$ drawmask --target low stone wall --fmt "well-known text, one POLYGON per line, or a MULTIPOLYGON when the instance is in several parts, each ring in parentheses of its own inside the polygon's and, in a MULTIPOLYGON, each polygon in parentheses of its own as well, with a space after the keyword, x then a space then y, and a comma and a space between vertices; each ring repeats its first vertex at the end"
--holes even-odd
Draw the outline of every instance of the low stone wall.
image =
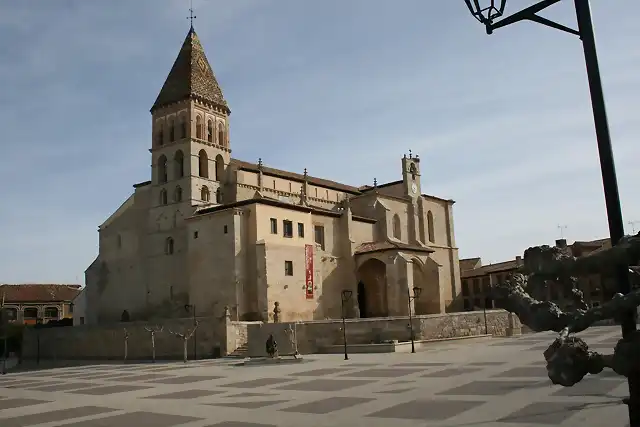
MULTIPOLYGON (((183 341, 168 331, 183 333, 193 327, 193 318, 167 319, 157 322, 130 322, 105 325, 83 325, 41 329, 25 328, 23 343, 23 359, 36 359, 38 352, 41 359, 95 359, 124 360, 124 328, 128 333, 128 360, 150 360, 152 356, 151 336, 144 327, 162 326, 164 330, 155 334, 156 359, 181 359, 183 355, 183 341)), ((188 357, 192 359, 195 339, 198 359, 229 355, 240 347, 247 346, 247 354, 252 357, 266 356, 266 341, 270 333, 274 335, 281 355, 292 354, 294 350, 288 329, 292 329, 295 333, 299 352, 303 354, 317 353, 322 347, 343 343, 342 319, 288 323, 237 322, 211 317, 201 317, 195 336, 190 339, 187 347, 188 357)), ((470 336, 485 334, 484 312, 464 312, 435 315, 423 315, 412 318, 415 340, 424 340, 470 336)), ((378 343, 389 340, 408 341, 410 337, 408 317, 346 319, 347 341, 352 344, 378 343)), ((510 330, 519 331, 520 324, 516 317, 502 310, 486 311, 487 333, 500 336, 509 335, 510 330)))
MULTIPOLYGON (((343 343, 342 320, 325 320, 290 323, 264 323, 259 322, 245 326, 248 345, 248 356, 257 357, 266 355, 266 340, 271 333, 277 341, 280 354, 291 354, 293 350, 286 330, 290 327, 296 331, 298 349, 301 354, 317 353, 321 347, 343 343)), ((424 340, 470 336, 485 334, 485 321, 483 312, 462 312, 434 315, 415 316, 412 320, 415 340, 424 340)), ((345 320, 347 341, 353 344, 379 343, 388 340, 409 341, 410 337, 409 321, 408 317, 390 317, 384 318, 349 319, 345 320)), ((519 333, 520 322, 516 317, 503 310, 488 310, 486 314, 486 334, 505 336, 519 333)))
MULTIPOLYGON (((25 328, 23 342, 23 359, 36 359, 38 352, 41 359, 93 359, 120 360, 124 359, 124 329, 128 331, 127 350, 129 360, 151 360, 152 356, 151 334, 144 327, 163 327, 163 331, 155 334, 156 359, 183 359, 183 340, 168 332, 184 333, 193 328, 193 318, 183 318, 181 319, 165 319, 155 322, 126 322, 104 325, 84 325, 39 329, 25 328)), ((226 339, 227 322, 219 318, 208 317, 197 319, 199 324, 195 334, 188 342, 188 357, 193 358, 194 340, 196 344, 197 358, 210 358, 217 354, 226 355, 229 344, 226 339)))

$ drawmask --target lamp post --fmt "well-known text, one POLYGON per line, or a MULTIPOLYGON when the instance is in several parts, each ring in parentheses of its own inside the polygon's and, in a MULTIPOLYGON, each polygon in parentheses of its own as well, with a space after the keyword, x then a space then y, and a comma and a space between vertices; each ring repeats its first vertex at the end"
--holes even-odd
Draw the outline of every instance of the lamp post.
MULTIPOLYGON (((568 33, 579 36, 582 42, 592 106, 608 221, 611 244, 615 246, 624 235, 624 225, 622 215, 614 160, 596 48, 589 0, 574 0, 578 29, 573 29, 542 17, 538 13, 562 0, 544 0, 506 17, 502 18, 507 0, 485 0, 481 6, 481 0, 464 0, 467 6, 474 17, 485 26, 487 34, 492 34, 494 30, 522 20, 532 21, 568 33)), ((630 427, 640 427, 640 369, 628 377, 630 397, 627 401, 630 421, 630 427)), ((632 310, 620 316, 623 338, 630 338, 636 330, 636 310, 632 310)), ((621 266, 616 275, 619 293, 626 294, 630 292, 631 288, 626 266, 621 266)))
POLYGON ((421 293, 422 289, 419 287, 413 287, 413 296, 410 289, 407 290, 408 294, 408 299, 409 321, 409 325, 411 345, 411 353, 415 353, 414 335, 413 331, 412 312, 412 301, 418 299, 421 293))
POLYGON ((349 301, 352 295, 352 290, 343 290, 341 293, 341 304, 342 326, 343 333, 344 353, 344 360, 349 360, 347 348, 346 323, 345 318, 345 303, 349 301))
POLYGON ((193 325, 194 329, 193 336, 193 346, 194 360, 197 360, 197 331, 196 326, 197 322, 196 317, 196 306, 193 304, 185 304, 185 309, 188 313, 191 310, 193 318, 193 325))

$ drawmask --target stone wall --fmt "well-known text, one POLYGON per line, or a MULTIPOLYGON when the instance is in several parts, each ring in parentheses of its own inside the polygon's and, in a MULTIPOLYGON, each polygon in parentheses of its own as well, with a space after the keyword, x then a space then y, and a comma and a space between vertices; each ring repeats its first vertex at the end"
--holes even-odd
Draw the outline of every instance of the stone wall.
MULTIPOLYGON (((249 325, 245 325, 249 357, 266 356, 265 344, 269 334, 273 334, 278 344, 280 354, 289 354, 294 351, 285 332, 290 326, 296 331, 299 352, 303 354, 315 353, 323 346, 339 344, 343 343, 342 320, 325 320, 290 323, 265 323, 257 322, 249 325)), ((416 316, 412 319, 415 340, 423 340, 480 335, 485 334, 484 312, 464 312, 445 314, 416 316)), ((347 341, 353 344, 363 344, 391 340, 406 341, 410 340, 409 317, 390 317, 388 318, 346 319, 347 341)), ((502 310, 490 310, 486 312, 487 322, 487 333, 498 336, 510 335, 512 329, 518 330, 520 325, 517 318, 502 310)))
MULTIPOLYGON (((157 360, 183 358, 183 344, 181 339, 172 335, 169 331, 182 333, 193 327, 193 318, 163 320, 158 323, 146 322, 130 322, 107 325, 82 325, 67 327, 36 329, 26 327, 23 342, 23 358, 34 359, 39 352, 41 359, 99 359, 122 360, 124 356, 124 328, 129 336, 127 343, 129 360, 150 360, 152 356, 151 337, 144 327, 163 326, 164 330, 155 334, 157 360)), ((323 346, 341 344, 343 340, 342 321, 339 319, 288 323, 234 322, 215 317, 200 317, 195 339, 198 359, 227 355, 246 345, 250 357, 266 356, 265 343, 270 333, 274 335, 281 355, 291 354, 295 351, 286 329, 291 327, 297 338, 298 351, 303 354, 316 353, 323 346)), ((420 340, 480 335, 485 333, 484 312, 466 312, 458 313, 414 316, 413 327, 416 340, 420 340)), ((362 344, 389 340, 408 341, 410 337, 408 317, 390 317, 388 318, 346 319, 347 342, 354 344, 362 344)), ((488 334, 500 336, 508 335, 511 328, 519 330, 519 321, 504 310, 491 310, 486 312, 488 334)), ((193 359, 194 337, 188 343, 188 358, 193 359)))
MULTIPOLYGON (((81 325, 69 327, 46 328, 40 329, 26 328, 24 332, 23 347, 23 359, 35 359, 39 353, 41 359, 95 359, 120 360, 124 358, 124 329, 128 331, 127 350, 129 360, 150 360, 152 356, 151 336, 144 327, 162 326, 164 330, 155 334, 156 359, 160 360, 165 359, 183 359, 183 341, 169 332, 183 333, 193 328, 193 318, 181 318, 179 319, 166 319, 155 322, 130 322, 105 325, 81 325)), ((196 333, 188 342, 188 357, 193 359, 194 340, 196 344, 197 358, 212 358, 217 352, 217 346, 221 355, 227 354, 229 344, 226 339, 227 324, 222 318, 202 317, 197 319, 199 323, 196 333)))

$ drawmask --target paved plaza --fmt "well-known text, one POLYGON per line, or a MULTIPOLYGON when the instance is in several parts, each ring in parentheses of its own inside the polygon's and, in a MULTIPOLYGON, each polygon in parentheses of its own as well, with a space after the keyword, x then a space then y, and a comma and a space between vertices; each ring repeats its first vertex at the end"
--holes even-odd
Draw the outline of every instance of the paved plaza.
MULTIPOLYGON (((342 355, 308 355, 303 363, 259 366, 238 366, 238 360, 222 359, 184 363, 128 364, 97 364, 9 374, 0 378, 0 427, 40 426, 91 427, 309 427, 470 426, 627 426, 627 411, 620 399, 627 395, 626 382, 609 372, 588 378, 572 388, 553 387, 547 377, 541 352, 552 342, 553 334, 544 333, 470 343, 466 341, 450 342, 417 353, 375 354, 353 354, 347 362, 342 355)), ((599 327, 581 334, 596 351, 609 351, 620 336, 619 328, 599 327)))

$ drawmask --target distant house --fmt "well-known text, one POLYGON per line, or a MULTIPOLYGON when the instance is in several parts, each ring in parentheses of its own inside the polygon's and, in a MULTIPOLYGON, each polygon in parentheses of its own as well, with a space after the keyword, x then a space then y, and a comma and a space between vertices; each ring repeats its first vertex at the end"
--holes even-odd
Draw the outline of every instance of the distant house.
MULTIPOLYGON (((500 283, 510 274, 515 272, 524 264, 521 255, 514 258, 516 259, 493 264, 483 265, 480 257, 459 260, 461 279, 463 304, 464 310, 469 311, 494 307, 493 301, 488 296, 488 290, 491 285, 500 283)), ((602 302, 611 298, 616 291, 615 286, 611 278, 602 279, 598 274, 578 278, 578 287, 583 291, 585 301, 592 306, 599 306, 602 302)), ((554 245, 559 248, 569 248, 573 256, 580 257, 594 255, 604 250, 611 248, 610 239, 600 239, 592 241, 576 241, 568 246, 566 239, 557 239, 554 245)), ((546 299, 560 304, 567 299, 559 287, 548 287, 546 299)))
POLYGON ((4 301, 4 309, 9 322, 29 325, 36 324, 39 319, 43 323, 73 317, 73 301, 80 291, 81 285, 53 284, 1 284, 0 289, 0 301, 4 301))

